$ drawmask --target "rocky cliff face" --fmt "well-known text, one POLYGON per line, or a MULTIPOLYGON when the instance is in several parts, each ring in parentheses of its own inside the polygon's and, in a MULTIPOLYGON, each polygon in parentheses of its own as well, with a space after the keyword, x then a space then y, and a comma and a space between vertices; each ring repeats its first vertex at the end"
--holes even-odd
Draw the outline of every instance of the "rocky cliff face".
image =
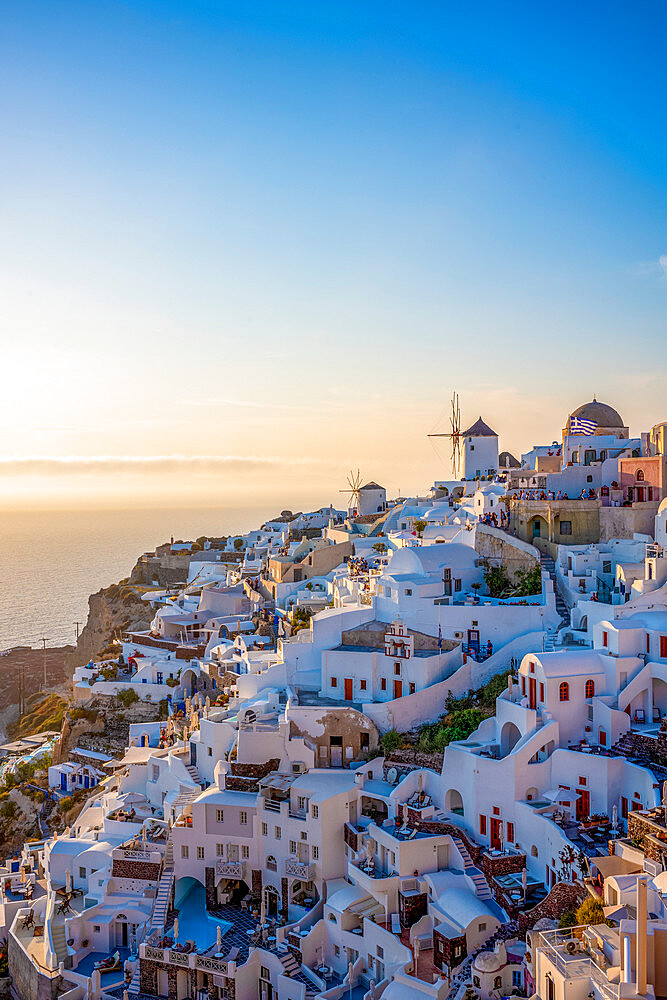
POLYGON ((113 639, 128 629, 144 629, 149 627, 151 616, 151 609, 140 597, 148 588, 130 584, 113 584, 89 596, 89 610, 86 624, 79 637, 75 651, 67 656, 68 666, 72 669, 96 657, 109 646, 113 639))

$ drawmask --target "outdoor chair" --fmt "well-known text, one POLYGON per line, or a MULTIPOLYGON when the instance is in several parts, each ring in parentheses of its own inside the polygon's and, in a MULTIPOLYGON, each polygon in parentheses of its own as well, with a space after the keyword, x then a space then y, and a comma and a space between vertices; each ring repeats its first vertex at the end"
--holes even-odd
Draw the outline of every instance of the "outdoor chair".
POLYGON ((35 926, 34 919, 34 911, 31 909, 27 915, 22 918, 21 926, 25 929, 35 926))

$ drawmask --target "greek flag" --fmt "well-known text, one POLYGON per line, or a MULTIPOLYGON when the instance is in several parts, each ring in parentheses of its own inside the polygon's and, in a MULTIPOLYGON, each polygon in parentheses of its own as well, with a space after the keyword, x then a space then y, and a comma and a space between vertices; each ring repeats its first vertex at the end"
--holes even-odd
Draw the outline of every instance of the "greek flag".
POLYGON ((570 435, 593 435, 598 425, 597 421, 585 419, 573 416, 570 416, 570 435))

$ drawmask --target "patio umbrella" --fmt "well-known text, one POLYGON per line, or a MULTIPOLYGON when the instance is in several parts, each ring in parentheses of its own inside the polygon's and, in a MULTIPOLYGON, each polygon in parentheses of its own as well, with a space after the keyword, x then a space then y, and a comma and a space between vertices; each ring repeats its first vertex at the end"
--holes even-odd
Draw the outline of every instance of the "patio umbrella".
POLYGON ((521 875, 522 879, 523 894, 524 902, 526 898, 527 884, 527 870, 528 869, 524 868, 521 875))
POLYGON ((263 928, 265 924, 266 916, 266 905, 265 896, 263 892, 261 901, 260 918, 260 922, 263 928))
POLYGON ((72 876, 71 871, 68 867, 65 872, 65 887, 67 894, 71 893, 72 889, 72 876))
POLYGON ((220 950, 222 941, 222 929, 219 923, 217 927, 216 938, 218 952, 220 950))
POLYGON ((178 940, 179 930, 179 925, 178 918, 177 916, 174 920, 173 928, 174 940, 176 941, 178 940))

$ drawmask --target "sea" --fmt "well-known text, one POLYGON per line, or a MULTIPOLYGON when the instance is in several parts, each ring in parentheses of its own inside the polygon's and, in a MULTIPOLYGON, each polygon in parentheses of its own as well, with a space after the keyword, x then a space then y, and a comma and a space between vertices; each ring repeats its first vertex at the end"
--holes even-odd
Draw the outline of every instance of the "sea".
POLYGON ((76 622, 86 623, 89 594, 129 576, 138 556, 171 539, 193 540, 202 535, 218 536, 250 530, 277 513, 276 509, 254 507, 186 508, 0 512, 0 651, 19 645, 40 646, 43 637, 49 646, 72 644, 76 641, 76 622))

